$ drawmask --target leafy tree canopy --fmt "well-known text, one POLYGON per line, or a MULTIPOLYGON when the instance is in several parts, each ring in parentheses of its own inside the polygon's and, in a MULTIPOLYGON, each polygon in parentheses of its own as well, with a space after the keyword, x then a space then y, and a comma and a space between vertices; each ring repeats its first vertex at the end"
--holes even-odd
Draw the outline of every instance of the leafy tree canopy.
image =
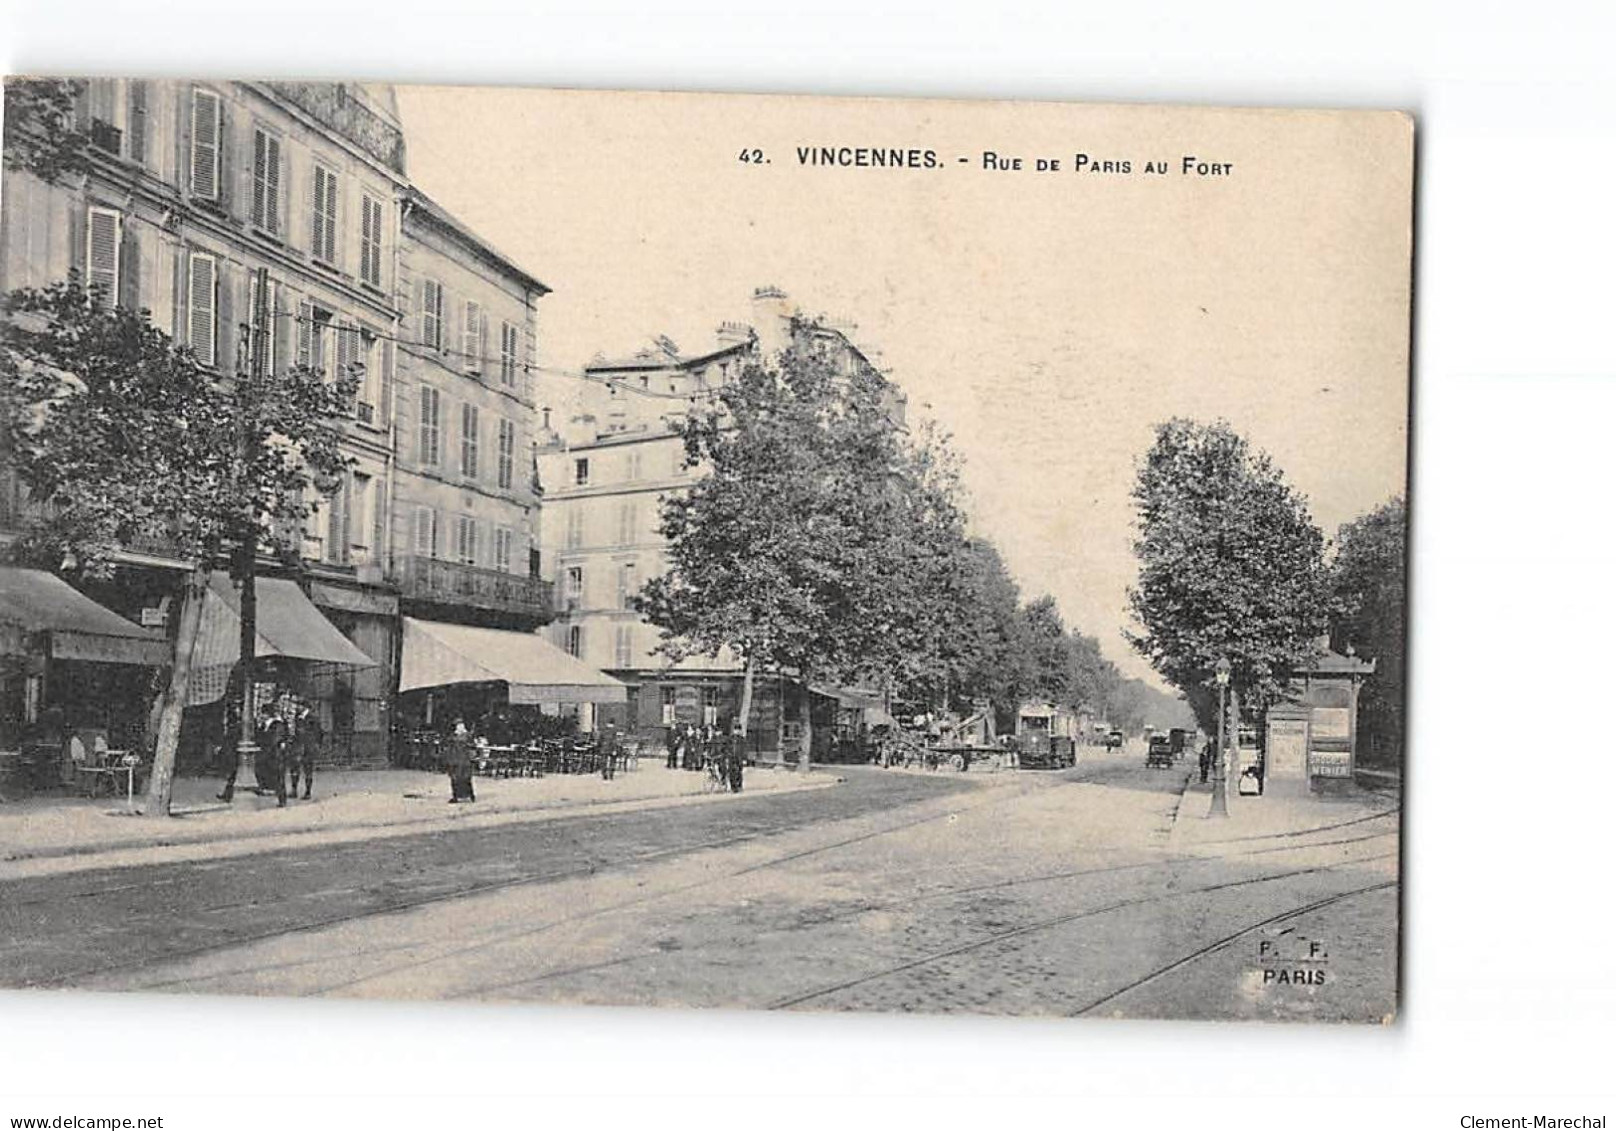
POLYGON ((286 522, 307 516, 306 488, 330 491, 345 465, 332 421, 345 412, 354 378, 330 384, 301 369, 268 374, 249 384, 220 380, 151 323, 147 313, 111 307, 107 296, 71 280, 42 290, 17 290, 3 299, 7 338, 0 352, 0 424, 4 464, 15 472, 32 502, 19 555, 51 564, 70 551, 90 572, 105 570, 114 551, 147 538, 187 556, 206 556, 251 523, 264 542, 287 536, 286 522))
POLYGON ((84 85, 80 80, 15 78, 6 80, 4 86, 4 160, 7 168, 28 170, 48 182, 55 182, 70 174, 80 173, 89 168, 89 137, 79 126, 74 108, 84 85))
POLYGON ((1266 454, 1255 450, 1225 423, 1204 424, 1176 418, 1157 427, 1155 441, 1140 466, 1133 493, 1138 517, 1134 550, 1139 562, 1138 584, 1129 594, 1132 612, 1143 631, 1129 635, 1130 642, 1172 684, 1184 692, 1208 730, 1215 722, 1215 691, 1211 683, 1217 661, 1225 656, 1232 666, 1231 684, 1247 706, 1259 711, 1282 695, 1292 671, 1314 653, 1317 639, 1327 630, 1332 603, 1323 555, 1324 537, 1311 520, 1305 500, 1291 488, 1266 454))
POLYGON ((1403 686, 1405 677, 1407 520, 1405 500, 1396 497, 1338 530, 1338 550, 1332 565, 1332 583, 1338 605, 1331 629, 1332 645, 1339 651, 1351 650, 1376 662, 1375 673, 1366 681, 1360 701, 1360 727, 1373 738, 1387 739, 1391 750, 1400 750, 1403 731, 1403 686))

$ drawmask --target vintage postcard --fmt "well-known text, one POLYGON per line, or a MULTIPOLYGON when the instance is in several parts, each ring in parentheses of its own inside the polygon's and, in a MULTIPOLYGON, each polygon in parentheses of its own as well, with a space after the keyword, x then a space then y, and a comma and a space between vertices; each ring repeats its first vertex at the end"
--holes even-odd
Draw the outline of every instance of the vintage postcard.
POLYGON ((7 79, 0 227, 0 987, 851 1011, 1381 1023, 1397 1015, 1414 126, 1402 113, 414 87, 365 83, 22 77, 7 79))

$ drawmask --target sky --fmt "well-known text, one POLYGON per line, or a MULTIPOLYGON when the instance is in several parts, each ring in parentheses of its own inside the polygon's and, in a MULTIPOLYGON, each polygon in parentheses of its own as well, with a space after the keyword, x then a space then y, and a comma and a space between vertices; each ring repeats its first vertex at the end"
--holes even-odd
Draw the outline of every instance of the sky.
POLYGON ((844 319, 909 396, 912 414, 938 420, 963 458, 973 528, 996 542, 1026 597, 1052 593, 1069 625, 1093 635, 1126 673, 1158 681, 1125 641, 1127 589, 1135 577, 1131 485, 1155 424, 1174 416, 1226 420, 1278 463, 1326 533, 1403 491, 1406 479, 1411 203, 1411 127, 1397 114, 1202 110, 1062 104, 550 92, 504 88, 398 87, 412 180, 554 291, 539 303, 541 365, 575 368, 597 354, 629 354, 663 333, 689 351, 709 343, 720 320, 749 320, 753 288, 777 285, 806 311, 844 319), (818 167, 799 163, 798 146, 931 148, 937 168, 818 167), (986 169, 987 152, 1022 159, 1021 169, 986 169), (1103 160, 1129 163, 1129 173, 1087 171, 1103 160), (738 159, 760 149, 767 163, 738 159), (1061 167, 1037 172, 1039 156, 1061 167))

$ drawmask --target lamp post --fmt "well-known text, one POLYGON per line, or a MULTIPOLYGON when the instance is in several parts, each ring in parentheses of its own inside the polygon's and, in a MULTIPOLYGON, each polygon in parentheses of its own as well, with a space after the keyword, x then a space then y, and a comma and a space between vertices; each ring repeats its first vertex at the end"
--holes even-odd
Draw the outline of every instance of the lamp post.
POLYGON ((1215 680, 1218 686, 1219 700, 1217 747, 1217 757, 1212 804, 1209 816, 1224 818, 1229 817, 1228 794, 1229 762, 1226 739, 1226 699, 1232 665, 1226 657, 1220 657, 1215 667, 1215 680))
POLYGON ((236 395, 241 428, 238 455, 241 461, 244 510, 237 562, 240 585, 239 614, 239 659, 242 675, 242 695, 237 743, 237 766, 233 781, 244 782, 246 773, 253 773, 255 795, 266 784, 257 781, 255 764, 259 750, 255 740, 255 688, 254 673, 257 637, 256 563, 258 546, 257 503, 251 498, 252 464, 256 456, 255 400, 266 363, 269 328, 267 268, 258 270, 250 326, 244 336, 249 363, 245 374, 238 370, 236 395))

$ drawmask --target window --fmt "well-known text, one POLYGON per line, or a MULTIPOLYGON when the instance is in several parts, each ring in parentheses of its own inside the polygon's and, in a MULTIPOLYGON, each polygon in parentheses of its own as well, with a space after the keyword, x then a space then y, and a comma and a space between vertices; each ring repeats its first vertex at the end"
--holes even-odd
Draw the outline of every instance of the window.
POLYGON ((350 544, 361 552, 358 556, 361 561, 369 560, 370 538, 374 521, 373 503, 374 497, 372 477, 355 472, 352 479, 350 514, 350 544))
POLYGON ((276 372, 277 358, 275 313, 278 302, 278 284, 272 279, 268 281, 266 293, 261 296, 264 306, 264 318, 261 324, 258 320, 260 298, 260 276, 255 270, 249 278, 249 293, 248 320, 258 334, 262 334, 263 363, 265 372, 276 372))
POLYGON ((418 506, 415 511, 414 536, 414 547, 417 555, 436 558, 438 551, 438 535, 437 512, 430 507, 418 506))
POLYGON ((144 165, 146 161, 146 120, 150 103, 149 93, 144 82, 139 79, 129 79, 129 128, 124 135, 129 144, 129 159, 138 165, 144 165))
POLYGON ((456 555, 461 562, 468 565, 475 565, 477 554, 477 524, 474 517, 462 515, 457 520, 456 555))
POLYGON ((615 666, 619 668, 627 668, 632 664, 633 624, 626 623, 616 626, 615 643, 615 666))
POLYGON ((576 658, 581 658, 583 649, 583 626, 574 625, 568 627, 566 638, 566 650, 568 654, 576 658))
POLYGON ((583 543, 584 523, 584 513, 580 507, 572 507, 567 510, 566 548, 576 549, 581 547, 583 543))
POLYGON ((336 370, 333 377, 340 378, 352 375, 362 375, 362 346, 359 328, 351 323, 344 322, 334 327, 336 364, 336 370))
POLYGON ((253 141, 253 178, 251 215, 253 224, 267 233, 278 234, 280 230, 281 202, 280 198, 281 140, 261 129, 255 129, 253 141))
POLYGON ((330 498, 326 544, 326 560, 333 564, 346 564, 349 558, 351 501, 353 480, 350 475, 330 498))
POLYGON ((422 386, 421 390, 419 444, 419 460, 422 465, 435 466, 441 462, 441 396, 437 389, 422 386))
POLYGON ((384 361, 384 353, 381 340, 369 328, 359 328, 354 336, 357 340, 357 354, 355 360, 358 369, 357 402, 356 414, 361 423, 376 424, 380 399, 380 385, 384 361))
POLYGON ((338 177, 336 173, 320 165, 315 165, 312 182, 311 237, 311 252, 316 259, 335 266, 337 259, 338 189, 338 177))
POLYGON ((617 541, 622 544, 630 544, 635 541, 638 528, 638 509, 636 504, 632 502, 621 503, 618 509, 618 536, 617 541))
POLYGON ((577 610, 583 606, 584 590, 584 571, 582 565, 566 567, 565 580, 564 599, 569 610, 577 610))
POLYGON ((468 403, 462 405, 461 430, 461 452, 460 467, 462 475, 468 478, 476 478, 478 474, 478 448, 479 416, 477 407, 468 403))
POLYGON ((498 460, 495 466, 500 488, 508 491, 515 476, 516 460, 516 425, 508 420, 500 420, 499 425, 499 451, 498 460))
POLYGON ((713 726, 717 725, 718 703, 718 693, 717 688, 708 686, 701 689, 702 712, 702 723, 707 726, 713 726))
POLYGON ((628 470, 627 477, 629 481, 637 481, 641 479, 643 473, 642 452, 637 448, 633 448, 628 453, 628 470))
POLYGON ((381 260, 383 237, 383 208, 380 201, 367 194, 362 197, 360 267, 360 281, 376 287, 382 286, 381 260))
POLYGON ((618 572, 617 601, 619 608, 627 609, 631 607, 630 601, 637 591, 637 567, 635 562, 626 562, 620 564, 618 572))
POLYGON ((479 373, 483 370, 485 333, 485 322, 480 304, 468 299, 464 305, 464 319, 462 327, 462 341, 461 350, 465 363, 465 367, 468 372, 479 373))
POLYGON ((186 342, 193 351, 199 363, 205 366, 214 366, 217 361, 216 338, 216 308, 217 264, 214 256, 193 252, 188 258, 186 342))
POLYGON ((114 210, 96 207, 88 209, 87 226, 85 277, 88 286, 96 290, 95 302, 109 306, 116 304, 119 273, 119 255, 122 236, 121 215, 114 210))
POLYGON ((677 721, 676 711, 677 699, 677 690, 674 686, 663 685, 660 689, 661 711, 661 721, 663 725, 674 725, 677 721))
POLYGON ((500 379, 502 384, 509 387, 515 385, 518 362, 519 341, 517 328, 506 321, 501 327, 500 362, 500 379))
POLYGON ((443 346, 444 295, 442 285, 434 279, 426 279, 423 283, 422 318, 422 343, 432 348, 441 350, 443 346))
POLYGON ((500 527, 495 530, 494 551, 494 567, 501 572, 510 572, 513 540, 513 532, 508 528, 500 527))
POLYGON ((328 359, 330 355, 328 340, 331 330, 332 311, 303 301, 299 306, 298 327, 299 331, 297 365, 311 371, 322 379, 330 376, 328 359))
POLYGON ((589 485, 589 460, 585 458, 575 459, 574 470, 574 484, 580 486, 589 485))
POLYGON ((207 200, 218 200, 220 189, 220 167, 223 108, 220 96, 211 91, 196 88, 193 92, 191 121, 190 188, 192 195, 207 200))

